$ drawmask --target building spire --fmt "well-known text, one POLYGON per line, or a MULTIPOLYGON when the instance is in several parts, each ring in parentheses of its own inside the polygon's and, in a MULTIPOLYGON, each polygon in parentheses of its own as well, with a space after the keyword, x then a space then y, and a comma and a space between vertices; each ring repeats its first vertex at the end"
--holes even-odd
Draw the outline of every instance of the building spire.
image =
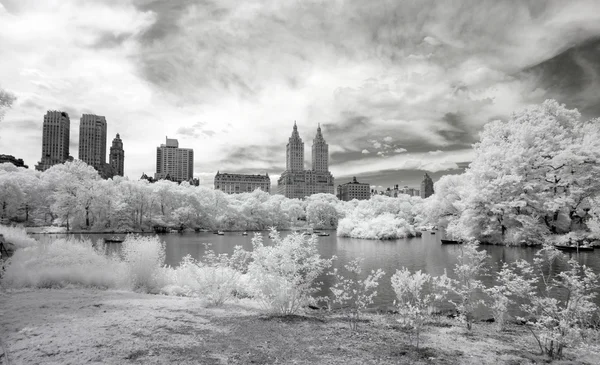
POLYGON ((297 126, 296 121, 294 121, 294 125, 292 134, 291 139, 300 139, 297 126))

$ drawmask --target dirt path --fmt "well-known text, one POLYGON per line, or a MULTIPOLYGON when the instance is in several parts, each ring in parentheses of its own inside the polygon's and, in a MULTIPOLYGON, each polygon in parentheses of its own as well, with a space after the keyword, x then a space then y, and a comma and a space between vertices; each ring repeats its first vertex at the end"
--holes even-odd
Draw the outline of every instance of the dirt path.
MULTIPOLYGON (((0 338, 8 353, 10 364, 343 364, 522 364, 543 360, 530 353, 536 349, 523 331, 490 336, 491 325, 477 325, 473 335, 465 336, 462 329, 445 324, 429 327, 422 340, 426 349, 417 352, 409 344, 407 334, 395 328, 392 318, 374 315, 362 324, 359 333, 351 333, 342 317, 316 314, 309 317, 274 318, 263 315, 248 302, 227 305, 222 308, 206 308, 196 299, 88 289, 63 289, 59 290, 31 290, 6 293, 0 292, 0 338)), ((595 363, 583 355, 579 363, 595 363)), ((7 363, 5 352, 0 362, 7 363)))

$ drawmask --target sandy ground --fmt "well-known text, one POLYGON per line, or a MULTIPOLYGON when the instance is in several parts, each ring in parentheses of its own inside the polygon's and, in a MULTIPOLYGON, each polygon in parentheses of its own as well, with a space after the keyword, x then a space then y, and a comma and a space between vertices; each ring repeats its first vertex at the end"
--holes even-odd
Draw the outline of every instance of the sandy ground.
MULTIPOLYGON (((516 327, 503 334, 495 333, 491 324, 477 324, 472 334, 467 335, 462 327, 452 326, 448 320, 428 326, 422 337, 422 349, 418 351, 411 345, 408 334, 398 328, 391 316, 369 315, 361 325, 358 333, 351 333, 343 316, 317 312, 310 313, 306 316, 278 317, 265 316, 252 302, 243 301, 218 308, 207 308, 197 299, 89 289, 0 291, 0 364, 369 364, 524 364, 544 362, 544 358, 535 354, 536 348, 531 337, 523 328, 516 327)), ((568 353, 565 361, 555 363, 599 364, 598 354, 584 352, 568 353)))

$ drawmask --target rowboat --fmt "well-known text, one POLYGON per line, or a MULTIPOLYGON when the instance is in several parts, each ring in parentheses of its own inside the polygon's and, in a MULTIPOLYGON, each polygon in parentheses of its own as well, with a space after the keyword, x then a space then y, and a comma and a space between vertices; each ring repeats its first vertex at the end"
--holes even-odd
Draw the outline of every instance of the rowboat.
POLYGON ((462 244, 462 242, 455 240, 453 240, 441 239, 441 243, 442 245, 447 244, 462 244))
POLYGON ((111 237, 109 238, 104 238, 104 242, 107 243, 120 243, 124 242, 125 239, 124 238, 116 237, 111 237))
POLYGON ((591 246, 582 246, 576 247, 578 246, 559 245, 555 245, 554 247, 559 250, 564 251, 593 251, 595 247, 591 246))

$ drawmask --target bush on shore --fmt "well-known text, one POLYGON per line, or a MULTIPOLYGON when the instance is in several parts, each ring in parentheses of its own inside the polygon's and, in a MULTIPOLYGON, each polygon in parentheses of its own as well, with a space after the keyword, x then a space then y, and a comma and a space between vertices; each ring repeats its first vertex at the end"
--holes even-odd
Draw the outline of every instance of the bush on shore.
POLYGON ((47 243, 43 243, 17 250, 9 260, 2 281, 3 285, 12 288, 22 288, 26 287, 39 288, 60 288, 70 286, 77 286, 107 288, 123 288, 127 286, 123 279, 126 267, 117 259, 105 255, 102 251, 94 249, 89 240, 83 241, 72 239, 58 239, 47 243))

